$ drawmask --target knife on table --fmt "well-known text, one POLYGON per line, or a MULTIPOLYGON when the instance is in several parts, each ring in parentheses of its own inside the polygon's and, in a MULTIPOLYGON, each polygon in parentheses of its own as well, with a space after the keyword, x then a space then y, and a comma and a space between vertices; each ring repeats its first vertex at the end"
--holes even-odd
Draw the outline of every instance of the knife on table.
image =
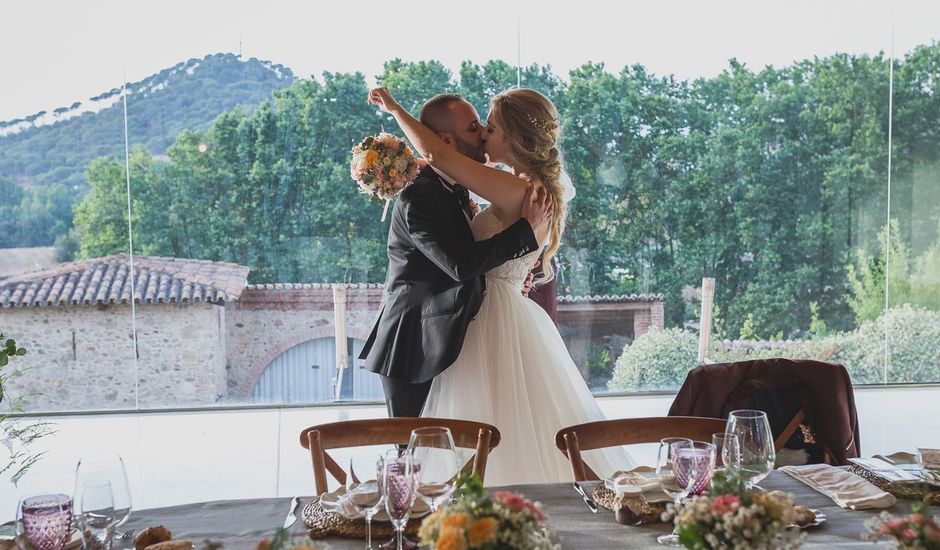
POLYGON ((578 482, 574 482, 573 485, 576 491, 581 497, 592 513, 597 513, 598 509, 597 505, 591 497, 585 492, 583 488, 578 482))
POLYGON ((294 497, 291 502, 290 508, 286 518, 283 525, 283 528, 286 529, 290 528, 297 520, 297 518, 295 514, 296 510, 300 503, 300 497, 294 497))

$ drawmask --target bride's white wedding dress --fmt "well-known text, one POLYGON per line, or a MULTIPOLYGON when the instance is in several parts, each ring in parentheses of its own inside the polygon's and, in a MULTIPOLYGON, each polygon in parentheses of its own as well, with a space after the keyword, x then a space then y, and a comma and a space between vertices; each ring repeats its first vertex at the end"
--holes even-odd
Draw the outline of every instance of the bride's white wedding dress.
MULTIPOLYGON (((488 486, 573 480, 569 462, 555 445, 555 434, 563 427, 605 418, 573 361, 553 322, 540 306, 521 294, 522 286, 540 252, 534 252, 506 263, 486 273, 486 292, 480 311, 470 325, 460 354, 455 363, 434 379, 422 416, 480 421, 495 425, 501 431, 501 442, 488 458, 485 481, 488 486)), ((632 468, 634 463, 622 448, 584 452, 584 460, 600 476, 632 468)), ((489 208, 473 218, 470 226, 477 241, 488 238, 506 228, 489 208)))

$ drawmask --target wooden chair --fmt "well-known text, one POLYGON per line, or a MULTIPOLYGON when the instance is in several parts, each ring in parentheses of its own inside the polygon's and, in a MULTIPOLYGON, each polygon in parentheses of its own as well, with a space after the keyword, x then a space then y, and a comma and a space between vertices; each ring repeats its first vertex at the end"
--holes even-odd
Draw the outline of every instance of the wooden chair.
POLYGON ((648 443, 657 443, 664 437, 680 437, 710 442, 713 433, 723 432, 727 422, 723 419, 694 417, 646 417, 598 421, 566 427, 558 432, 555 438, 556 446, 569 459, 575 480, 580 481, 599 480, 598 475, 583 462, 581 455, 582 451, 615 446, 648 443))
POLYGON ((486 423, 436 418, 401 417, 337 422, 313 426, 303 430, 300 435, 300 444, 310 452, 318 496, 328 491, 326 472, 342 485, 346 480, 346 473, 326 451, 331 449, 384 444, 404 445, 408 443, 411 431, 417 428, 441 426, 450 428, 456 448, 475 449, 474 455, 463 468, 465 473, 473 472, 484 478, 486 464, 489 452, 499 444, 501 436, 497 428, 486 423))

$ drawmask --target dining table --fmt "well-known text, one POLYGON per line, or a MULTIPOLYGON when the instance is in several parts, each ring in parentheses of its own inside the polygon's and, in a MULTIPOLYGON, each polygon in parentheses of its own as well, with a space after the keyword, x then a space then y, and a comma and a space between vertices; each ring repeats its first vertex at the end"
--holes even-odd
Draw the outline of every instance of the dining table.
MULTIPOLYGON (((282 498, 212 501, 135 511, 125 527, 139 531, 150 526, 163 525, 173 533, 173 538, 193 541, 195 548, 204 548, 206 541, 220 543, 225 550, 254 549, 262 539, 270 538, 282 524, 291 506, 292 496, 282 498)), ((591 550, 637 548, 664 548, 656 542, 656 537, 671 530, 672 524, 660 523, 635 526, 616 523, 613 511, 602 508, 594 514, 575 491, 571 483, 521 485, 487 489, 519 492, 529 499, 539 502, 548 517, 547 524, 555 533, 562 549, 591 550)), ((877 544, 862 539, 866 521, 877 516, 882 510, 854 510, 841 508, 826 496, 781 472, 775 470, 759 484, 765 490, 783 490, 794 495, 796 503, 823 512, 827 518, 825 522, 807 529, 803 548, 876 548, 877 544)), ((332 537, 320 540, 334 550, 365 549, 365 540, 332 537)), ((896 515, 910 512, 909 501, 899 500, 888 511, 896 515)), ((305 529, 301 517, 290 530, 303 537, 305 529)), ((596 482, 586 482, 582 484, 589 493, 596 482)), ((301 497, 305 504, 314 497, 301 497)))

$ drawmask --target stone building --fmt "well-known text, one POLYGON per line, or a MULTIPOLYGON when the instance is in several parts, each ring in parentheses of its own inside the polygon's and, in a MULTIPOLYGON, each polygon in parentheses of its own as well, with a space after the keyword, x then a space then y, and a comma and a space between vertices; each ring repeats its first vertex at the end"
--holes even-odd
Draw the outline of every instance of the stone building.
MULTIPOLYGON (((28 411, 194 407, 228 403, 277 403, 325 401, 333 399, 376 400, 382 397, 378 376, 364 370, 357 357, 380 307, 384 288, 377 284, 247 284, 249 268, 230 263, 186 259, 136 256, 118 255, 57 265, 0 280, 0 327, 30 351, 14 363, 25 372, 8 382, 9 394, 23 396, 28 411), (347 368, 337 375, 336 304, 342 306, 347 368)), ((607 346, 613 355, 652 325, 662 326, 662 296, 560 297, 558 323, 578 365, 586 365, 591 346, 607 346)))

